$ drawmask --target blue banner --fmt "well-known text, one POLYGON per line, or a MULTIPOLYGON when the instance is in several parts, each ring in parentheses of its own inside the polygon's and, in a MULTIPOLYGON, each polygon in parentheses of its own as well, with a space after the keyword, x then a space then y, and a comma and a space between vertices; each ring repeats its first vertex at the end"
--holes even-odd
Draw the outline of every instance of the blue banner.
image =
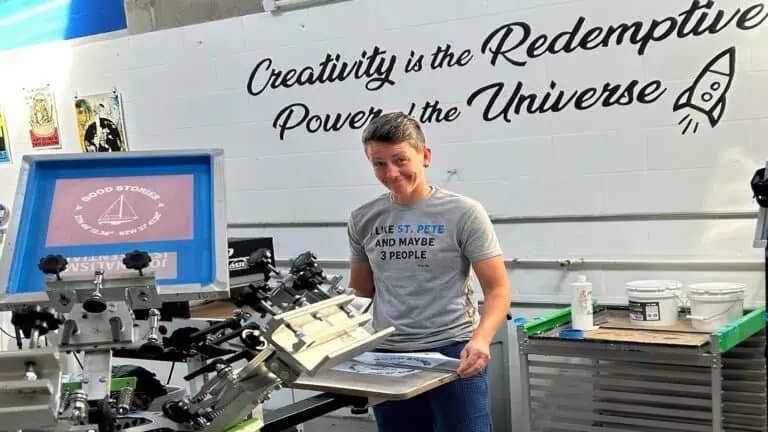
POLYGON ((126 29, 127 25, 123 0, 0 0, 0 51, 32 45, 72 39, 126 29))

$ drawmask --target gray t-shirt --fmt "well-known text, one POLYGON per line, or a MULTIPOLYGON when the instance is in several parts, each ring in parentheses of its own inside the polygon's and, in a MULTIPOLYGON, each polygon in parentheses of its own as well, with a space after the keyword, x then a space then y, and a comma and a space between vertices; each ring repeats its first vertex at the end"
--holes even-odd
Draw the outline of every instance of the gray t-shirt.
POLYGON ((469 340, 479 321, 477 302, 470 272, 472 262, 500 255, 502 251, 488 214, 480 203, 468 197, 433 186, 429 195, 413 205, 397 205, 386 193, 354 210, 347 225, 352 261, 368 261, 372 267, 375 290, 372 306, 372 326, 378 330, 392 326, 396 330, 379 348, 409 351, 427 350, 457 342, 469 340))

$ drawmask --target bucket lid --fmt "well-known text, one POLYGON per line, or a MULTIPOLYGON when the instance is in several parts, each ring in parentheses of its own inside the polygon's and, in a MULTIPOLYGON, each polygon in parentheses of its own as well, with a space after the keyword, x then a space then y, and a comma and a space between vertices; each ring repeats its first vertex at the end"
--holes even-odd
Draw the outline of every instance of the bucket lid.
POLYGON ((746 285, 742 283, 728 282, 705 282, 703 283, 696 283, 688 286, 688 292, 696 294, 713 294, 718 295, 736 293, 742 293, 745 289, 746 285))
POLYGON ((674 280, 637 280, 625 283, 627 288, 634 291, 651 292, 657 292, 671 290, 677 290, 681 289, 683 285, 681 282, 674 280))

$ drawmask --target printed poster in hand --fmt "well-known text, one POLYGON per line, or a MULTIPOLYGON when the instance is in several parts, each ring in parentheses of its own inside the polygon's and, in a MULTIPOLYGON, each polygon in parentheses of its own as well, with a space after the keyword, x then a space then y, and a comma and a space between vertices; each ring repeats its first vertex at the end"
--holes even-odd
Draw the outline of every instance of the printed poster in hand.
POLYGON ((28 120, 32 149, 60 149, 61 145, 58 126, 57 111, 55 105, 55 98, 49 86, 30 89, 25 89, 26 94, 25 98, 28 111, 28 120))
POLYGON ((125 132, 121 96, 116 92, 112 92, 79 97, 75 99, 76 120, 80 146, 82 152, 115 152, 128 151, 125 132))
POLYGON ((0 104, 0 163, 7 163, 11 162, 10 145, 8 133, 7 126, 4 115, 3 107, 0 104))

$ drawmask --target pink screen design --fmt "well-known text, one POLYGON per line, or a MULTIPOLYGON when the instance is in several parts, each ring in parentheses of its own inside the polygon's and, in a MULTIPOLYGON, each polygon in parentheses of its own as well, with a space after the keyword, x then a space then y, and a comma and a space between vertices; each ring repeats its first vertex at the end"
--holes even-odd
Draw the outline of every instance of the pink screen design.
POLYGON ((167 241, 192 239, 193 233, 193 175, 170 175, 69 179, 60 179, 56 182, 45 246, 72 246, 121 243, 147 241, 167 241))

